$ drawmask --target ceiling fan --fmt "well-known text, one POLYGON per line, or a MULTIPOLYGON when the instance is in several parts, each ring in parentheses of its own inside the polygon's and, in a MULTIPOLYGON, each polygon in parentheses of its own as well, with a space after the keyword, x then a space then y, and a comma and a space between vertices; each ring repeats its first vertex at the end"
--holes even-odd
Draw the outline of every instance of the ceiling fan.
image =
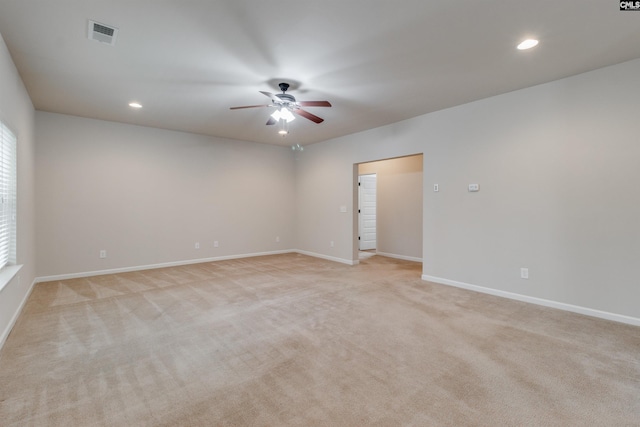
POLYGON ((282 94, 274 94, 264 91, 259 92, 272 99, 270 104, 232 107, 231 110, 251 108, 266 107, 276 108, 276 110, 270 117, 265 125, 273 125, 279 122, 283 124, 282 129, 278 132, 284 135, 287 131, 284 125, 295 119, 294 114, 310 120, 316 123, 320 123, 325 120, 301 108, 302 107, 332 107, 328 101, 297 101, 294 96, 286 93, 290 85, 284 82, 279 84, 279 88, 282 90, 282 94))

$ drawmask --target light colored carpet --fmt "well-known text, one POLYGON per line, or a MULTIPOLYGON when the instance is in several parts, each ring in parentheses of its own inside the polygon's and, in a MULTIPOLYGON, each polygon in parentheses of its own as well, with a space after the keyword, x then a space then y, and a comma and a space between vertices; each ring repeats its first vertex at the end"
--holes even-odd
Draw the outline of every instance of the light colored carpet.
POLYGON ((359 260, 361 260, 369 258, 376 255, 376 251, 374 250, 371 250, 367 251, 359 251, 359 260))
POLYGON ((349 266, 295 254, 287 254, 38 284, 0 354, 0 425, 5 426, 538 426, 640 426, 640 328, 531 305, 421 281, 420 264, 377 256, 362 261, 359 266, 349 266))

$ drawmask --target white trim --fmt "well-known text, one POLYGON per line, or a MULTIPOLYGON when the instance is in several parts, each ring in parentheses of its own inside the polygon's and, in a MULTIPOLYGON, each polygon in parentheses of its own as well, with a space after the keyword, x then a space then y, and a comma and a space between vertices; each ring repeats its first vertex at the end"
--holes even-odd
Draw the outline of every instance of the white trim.
POLYGON ((469 290, 524 302, 581 314, 636 326, 640 326, 640 318, 617 314, 569 304, 519 294, 465 283, 427 275, 421 275, 422 280, 469 290))
POLYGON ((351 260, 334 257, 307 251, 299 250, 294 251, 300 254, 332 261, 341 263, 349 265, 355 265, 359 264, 359 260, 351 260))
POLYGON ((28 299, 29 298, 36 283, 35 279, 30 286, 30 287, 14 314, 7 326, 0 337, 0 349, 2 349, 7 339, 24 307, 28 299))
POLYGON ((395 254, 380 252, 376 252, 376 255, 378 255, 392 258, 410 261, 419 262, 423 262, 422 258, 413 257, 395 254))
POLYGON ((7 284, 12 280, 22 267, 22 265, 8 265, 0 269, 0 293, 4 289, 7 284))
POLYGON ((305 255, 350 265, 355 265, 360 264, 358 260, 350 260, 299 250, 292 249, 286 250, 234 255, 180 261, 146 265, 110 269, 66 274, 55 275, 36 277, 35 283, 72 279, 112 274, 147 270, 152 269, 171 267, 218 261, 273 255, 291 253, 297 253, 305 255))
POLYGON ((276 251, 234 255, 217 257, 198 259, 180 261, 129 267, 118 268, 112 269, 66 274, 48 276, 36 277, 35 282, 37 283, 53 281, 88 277, 129 272, 187 265, 226 260, 246 258, 261 256, 273 255, 289 253, 295 253, 295 250, 282 250, 276 251))

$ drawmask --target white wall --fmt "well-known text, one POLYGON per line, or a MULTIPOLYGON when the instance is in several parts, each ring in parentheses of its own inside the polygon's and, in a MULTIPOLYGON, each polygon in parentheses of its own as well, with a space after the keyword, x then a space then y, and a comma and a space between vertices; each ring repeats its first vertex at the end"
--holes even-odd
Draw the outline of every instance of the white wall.
POLYGON ((353 164, 424 152, 423 272, 426 277, 472 285, 640 319, 640 285, 636 265, 640 257, 640 179, 638 129, 640 59, 588 73, 433 113, 395 124, 309 146, 299 156, 297 164, 298 194, 298 247, 302 250, 349 261, 354 252, 352 216, 337 213, 338 204, 353 205, 353 164), (469 182, 481 184, 479 193, 466 192, 469 182), (520 267, 529 267, 530 280, 520 279, 520 267), (440 192, 429 191, 435 182, 440 185, 440 192), (327 246, 328 237, 336 241, 333 249, 327 246))
POLYGON ((136 267, 193 260, 288 250, 295 248, 294 233, 294 163, 291 148, 237 141, 42 112, 36 112, 36 140, 37 185, 38 276, 45 277, 136 267), (107 258, 99 259, 101 249, 107 250, 107 258), (200 249, 194 249, 195 242, 200 242, 200 249))
POLYGON ((376 253, 404 259, 417 260, 422 260, 422 246, 423 164, 423 155, 416 155, 360 164, 358 170, 359 175, 376 173, 377 179, 376 199, 377 203, 377 243, 376 253))
POLYGON ((21 264, 22 268, 16 276, 0 290, 0 348, 6 339, 23 303, 28 295, 35 278, 35 244, 34 223, 35 219, 34 190, 34 109, 26 90, 22 82, 2 37, 0 35, 0 119, 13 131, 17 138, 17 189, 18 193, 17 204, 17 264, 21 264))

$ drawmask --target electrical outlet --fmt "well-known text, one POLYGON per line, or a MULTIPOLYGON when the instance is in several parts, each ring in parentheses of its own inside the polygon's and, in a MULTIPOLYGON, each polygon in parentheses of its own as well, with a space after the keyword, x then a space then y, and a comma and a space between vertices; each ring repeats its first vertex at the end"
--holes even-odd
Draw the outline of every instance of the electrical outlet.
POLYGON ((330 241, 330 247, 334 247, 334 241, 330 241))
POLYGON ((529 279, 529 272, 528 268, 521 268, 521 278, 524 279, 529 279))
POLYGON ((439 184, 434 184, 433 186, 433 190, 434 192, 438 192, 439 190, 439 184))
POLYGON ((280 241, 280 237, 278 236, 277 235, 275 240, 278 244, 280 241))
POLYGON ((99 254, 99 258, 101 258, 102 259, 107 257, 107 253, 106 250, 100 250, 99 254))
POLYGON ((201 243, 197 242, 195 244, 195 249, 200 249, 200 244, 201 243))
POLYGON ((215 248, 219 247, 219 243, 218 241, 214 241, 214 246, 215 248))

